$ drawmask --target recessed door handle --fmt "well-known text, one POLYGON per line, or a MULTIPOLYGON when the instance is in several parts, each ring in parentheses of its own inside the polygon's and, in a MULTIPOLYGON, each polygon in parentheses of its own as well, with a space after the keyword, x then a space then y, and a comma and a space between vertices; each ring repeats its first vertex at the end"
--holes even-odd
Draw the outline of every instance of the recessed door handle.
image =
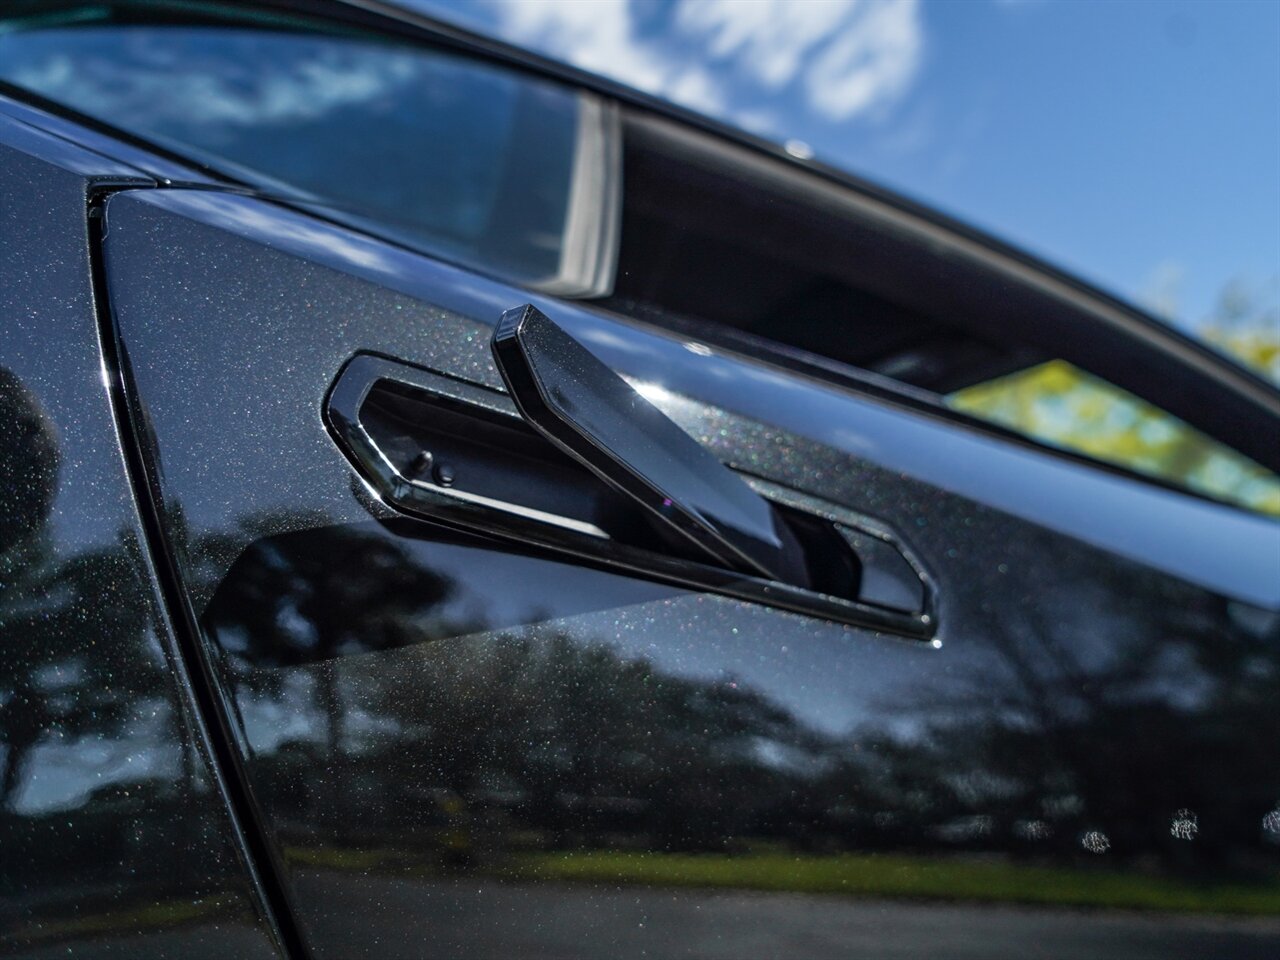
POLYGON ((492 350, 498 369, 520 413, 534 429, 605 482, 634 500, 705 555, 708 561, 750 575, 801 585, 807 583, 803 552, 769 503, 549 317, 528 303, 504 313, 492 336, 492 350))
POLYGON ((523 308, 502 322, 493 344, 509 392, 504 393, 391 358, 360 353, 346 361, 324 402, 325 421, 363 482, 355 488, 362 499, 371 492, 382 504, 375 507, 504 539, 516 550, 550 550, 574 562, 601 564, 627 573, 908 637, 931 639, 937 630, 932 584, 920 563, 888 526, 840 505, 730 470, 611 372, 560 329, 534 320, 523 308))

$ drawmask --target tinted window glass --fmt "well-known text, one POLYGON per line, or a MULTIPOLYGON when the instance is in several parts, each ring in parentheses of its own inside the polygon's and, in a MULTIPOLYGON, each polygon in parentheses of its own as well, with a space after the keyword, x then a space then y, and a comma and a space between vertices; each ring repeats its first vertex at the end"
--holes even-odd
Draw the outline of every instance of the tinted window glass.
POLYGON ((1280 477, 1163 411, 1102 380, 1084 372, 1064 361, 1056 360, 951 393, 946 400, 953 407, 1057 447, 1082 453, 1221 500, 1280 516, 1280 477))
POLYGON ((573 91, 442 52, 362 38, 236 27, 132 24, 67 27, 0 34, 0 78, 272 192, 319 201, 334 215, 411 245, 527 282, 548 282, 560 276, 581 105, 573 91))

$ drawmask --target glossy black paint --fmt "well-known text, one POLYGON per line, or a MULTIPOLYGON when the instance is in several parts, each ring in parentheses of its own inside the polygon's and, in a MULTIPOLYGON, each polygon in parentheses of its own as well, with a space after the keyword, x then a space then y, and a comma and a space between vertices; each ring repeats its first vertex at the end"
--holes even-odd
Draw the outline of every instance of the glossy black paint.
MULTIPOLYGON (((572 305, 535 301, 770 500, 864 524, 851 546, 863 557, 903 530, 936 579, 945 632, 933 648, 692 588, 597 567, 526 544, 457 529, 429 509, 409 509, 333 444, 331 377, 374 351, 511 413, 485 349, 497 312, 528 295, 248 197, 144 190, 109 200, 101 287, 116 311, 99 313, 118 418, 150 538, 134 527, 133 574, 160 581, 175 621, 191 625, 188 671, 162 624, 152 628, 181 704, 200 701, 205 721, 227 724, 221 771, 245 772, 239 819, 258 842, 254 864, 295 914, 317 956, 926 955, 1025 955, 1051 947, 1057 955, 1273 956, 1280 938, 1276 924, 1064 912, 1073 899, 1116 884, 1177 894, 1144 905, 1211 907, 1243 894, 1274 904, 1280 846, 1280 779, 1274 754, 1280 671, 1280 526, 979 433, 921 411, 860 396, 572 305), (1022 912, 799 895, 806 872, 843 856, 863 865, 844 879, 865 893, 913 891, 934 875, 929 897, 981 897, 1002 879, 982 865, 1022 867, 1013 896, 1052 905, 1022 912), (783 896, 662 890, 664 884, 726 886, 764 861, 783 896)), ((127 653, 136 618, 105 567, 89 566, 68 609, 73 623, 100 618, 99 642, 132 677, 78 687, 62 729, 88 715, 99 743, 118 733, 120 690, 169 688, 127 653)), ((234 891, 211 905, 214 921, 247 916, 236 891, 256 889, 221 856, 232 821, 212 763, 200 759, 214 790, 167 787, 218 824, 196 838, 164 839, 164 803, 126 812, 155 842, 187 854, 175 890, 201 876, 234 891)), ((110 923, 168 930, 131 941, 98 926, 40 929, 43 907, 30 896, 18 903, 26 938, 102 951, 247 953, 191 913, 115 911, 110 923)), ((0 388, 16 411, 19 457, 0 461, 0 477, 22 485, 56 445, 35 410, 49 373, 31 366, 0 388)), ((53 623, 54 643, 16 649, 64 664, 67 616, 27 557, 21 598, 0 626, 53 623)), ((70 144, 35 138, 85 175, 135 176, 70 144)), ((111 884, 132 905, 157 888, 108 859, 111 884)), ((0 698, 13 744, 43 715, 0 698)), ((95 892, 56 876, 50 915, 95 892)), ((119 519, 76 485, 77 517, 119 519)), ((906 565, 877 588, 909 596, 913 565, 906 565)), ((204 743, 196 722, 166 744, 204 743)), ((17 264, 40 275, 39 243, 17 264)), ((454 472, 451 490, 465 494, 470 475, 454 472)), ((57 446, 65 464, 83 448, 57 446)))
POLYGON ((1276 884, 1280 646, 1272 594, 1277 525, 1038 454, 725 356, 709 355, 579 308, 558 307, 573 331, 635 381, 671 390, 657 402, 719 455, 779 487, 873 515, 904 532, 935 573, 945 634, 937 648, 597 570, 390 514, 332 443, 321 414, 333 373, 355 352, 371 351, 493 389, 501 384, 485 353, 495 305, 519 301, 520 293, 243 198, 151 192, 117 196, 108 203, 107 282, 137 409, 150 427, 148 455, 190 615, 200 623, 238 724, 247 766, 310 946, 319 956, 675 953, 729 943, 728 953, 869 954, 930 949, 962 929, 987 931, 956 953, 1024 955, 1052 935, 1076 953, 1171 955, 1274 953, 1275 926, 1084 920, 1064 929, 1060 914, 1030 911, 1014 926, 979 908, 895 910, 860 941, 858 904, 817 900, 778 916, 770 901, 690 892, 680 897, 617 887, 682 854, 727 866, 750 851, 778 853, 781 884, 811 858, 854 851, 918 881, 962 857, 992 856, 1042 866, 1056 881, 1018 895, 1063 903, 1118 873, 1178 886, 1194 902, 1242 885, 1263 895, 1276 884), (1155 517, 1185 525, 1175 557, 1156 557, 1155 517), (713 917, 680 939, 672 901, 713 917))
POLYGON ((208 739, 155 589, 139 516, 116 435, 91 282, 88 218, 91 190, 149 182, 136 171, 13 120, 0 117, 0 954, 61 956, 279 957, 278 939, 210 756, 208 739))

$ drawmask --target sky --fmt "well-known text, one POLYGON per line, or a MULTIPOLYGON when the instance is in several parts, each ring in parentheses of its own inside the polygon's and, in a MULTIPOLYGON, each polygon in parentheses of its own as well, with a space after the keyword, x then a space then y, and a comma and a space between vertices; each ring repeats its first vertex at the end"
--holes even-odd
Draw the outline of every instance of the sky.
POLYGON ((957 216, 1194 331, 1210 317, 1228 285, 1245 289, 1262 309, 1280 306, 1280 0, 1168 2, 1053 0, 399 0, 409 6, 591 70, 782 142, 797 140, 825 160, 957 216))

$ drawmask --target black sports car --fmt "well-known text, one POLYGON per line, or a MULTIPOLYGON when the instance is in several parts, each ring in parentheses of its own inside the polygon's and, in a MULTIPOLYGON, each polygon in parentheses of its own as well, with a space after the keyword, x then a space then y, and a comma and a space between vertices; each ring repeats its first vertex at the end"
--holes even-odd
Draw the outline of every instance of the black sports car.
POLYGON ((0 951, 17 956, 317 957, 1276 957, 1280 944, 1280 393, 1267 382, 1132 307, 1000 242, 864 182, 629 90, 376 2, 97 0, 0 6, 0 951))

